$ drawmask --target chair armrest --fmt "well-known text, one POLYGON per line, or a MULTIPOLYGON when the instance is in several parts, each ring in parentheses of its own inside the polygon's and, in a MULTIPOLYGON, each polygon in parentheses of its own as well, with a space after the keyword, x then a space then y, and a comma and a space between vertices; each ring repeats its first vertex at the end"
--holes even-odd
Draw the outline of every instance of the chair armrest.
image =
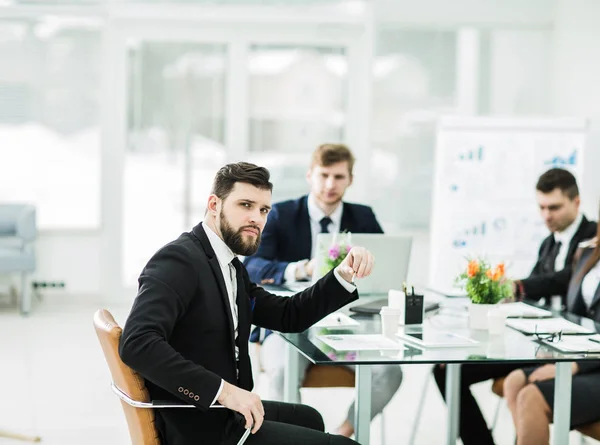
MULTIPOLYGON (((160 401, 142 402, 134 400, 121 390, 113 383, 111 383, 111 387, 114 393, 123 401, 132 407, 145 409, 172 408, 196 408, 196 405, 184 404, 179 404, 178 402, 170 401, 160 401)), ((249 429, 248 427, 236 445, 243 445, 251 432, 253 425, 249 429)), ((225 406, 218 404, 209 406, 212 408, 226 408, 225 406)))

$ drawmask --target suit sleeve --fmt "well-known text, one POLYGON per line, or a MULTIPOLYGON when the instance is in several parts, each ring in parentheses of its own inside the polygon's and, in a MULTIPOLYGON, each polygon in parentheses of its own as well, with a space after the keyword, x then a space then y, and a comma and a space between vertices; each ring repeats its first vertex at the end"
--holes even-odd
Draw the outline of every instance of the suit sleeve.
POLYGON ((383 234, 384 232, 377 219, 372 209, 372 208, 369 207, 368 209, 372 218, 372 232, 370 233, 376 233, 383 234))
POLYGON ((270 293, 251 282, 247 290, 251 299, 255 300, 255 305, 253 313, 253 324, 269 329, 281 332, 302 332, 324 317, 358 298, 358 291, 350 292, 335 277, 333 269, 311 287, 291 297, 281 297, 270 293))
POLYGON ((221 385, 221 377, 186 359, 167 342, 178 320, 184 315, 188 304, 195 295, 199 274, 186 248, 179 245, 169 245, 159 251, 149 262, 139 279, 139 290, 120 340, 119 352, 123 362, 139 373, 145 378, 188 403, 193 403, 203 410, 208 409, 221 385), (200 397, 197 402, 185 395, 182 391, 186 389, 200 397))
POLYGON ((274 284, 281 285, 284 281, 285 270, 289 263, 277 260, 279 251, 278 246, 278 235, 280 227, 280 223, 278 211, 275 206, 268 216, 268 220, 261 237, 262 238, 260 246, 257 252, 244 260, 244 264, 248 272, 251 282, 259 283, 267 279, 274 279, 274 284))
POLYGON ((544 297, 549 297, 555 295, 566 296, 572 273, 572 266, 567 266, 563 269, 554 273, 531 276, 521 281, 525 292, 525 298, 530 299, 538 300, 544 297))

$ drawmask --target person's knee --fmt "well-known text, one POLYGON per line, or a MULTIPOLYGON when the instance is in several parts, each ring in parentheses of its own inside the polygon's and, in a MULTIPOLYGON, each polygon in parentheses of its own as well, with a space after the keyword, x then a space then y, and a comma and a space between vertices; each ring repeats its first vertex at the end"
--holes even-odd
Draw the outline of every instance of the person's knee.
POLYGON ((520 390, 516 398, 517 409, 519 413, 538 412, 542 411, 545 414, 550 418, 551 416, 551 410, 539 388, 534 384, 528 384, 520 390))
POLYGON ((299 412, 297 414, 297 419, 302 419, 301 426, 322 432, 325 431, 324 421, 322 416, 315 408, 305 405, 297 405, 296 408, 299 412))
POLYGON ((387 383, 392 393, 396 392, 399 388, 402 382, 403 378, 403 374, 402 369, 398 366, 387 366, 388 369, 386 370, 385 377, 387 383))
POLYGON ((515 399, 520 391, 526 384, 526 376, 524 372, 520 369, 512 372, 504 379, 503 386, 503 394, 507 400, 515 399))

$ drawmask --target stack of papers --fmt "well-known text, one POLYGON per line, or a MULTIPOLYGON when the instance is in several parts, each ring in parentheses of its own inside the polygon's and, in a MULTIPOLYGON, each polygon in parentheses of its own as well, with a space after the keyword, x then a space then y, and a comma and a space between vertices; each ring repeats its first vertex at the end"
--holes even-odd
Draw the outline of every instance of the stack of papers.
POLYGON ((591 330, 561 318, 547 318, 543 319, 509 319, 506 321, 506 325, 516 330, 528 335, 532 335, 536 333, 541 334, 551 334, 561 332, 564 334, 571 334, 588 335, 595 334, 595 332, 591 330))
POLYGON ((402 350, 407 349, 402 345, 394 341, 389 338, 382 335, 327 335, 317 336, 318 339, 337 351, 349 351, 372 350, 402 350))

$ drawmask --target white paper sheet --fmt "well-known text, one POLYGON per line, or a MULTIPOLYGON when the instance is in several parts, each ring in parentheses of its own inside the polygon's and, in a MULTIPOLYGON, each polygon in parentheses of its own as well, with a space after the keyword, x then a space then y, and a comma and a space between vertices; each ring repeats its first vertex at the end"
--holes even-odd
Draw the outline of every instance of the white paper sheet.
POLYGON ((335 312, 328 315, 321 320, 314 324, 313 327, 322 328, 350 328, 357 327, 361 324, 358 321, 352 318, 347 315, 340 312, 335 312))
POLYGON ((516 318, 552 318, 552 313, 547 310, 529 305, 522 302, 517 302, 513 303, 501 304, 497 307, 507 314, 507 317, 516 318))
POLYGON ((382 335, 370 335, 366 334, 354 335, 337 335, 329 335, 317 336, 318 339, 338 351, 349 351, 372 350, 402 350, 406 349, 402 344, 382 335))
POLYGON ((548 319, 509 319, 506 321, 506 325, 523 333, 528 334, 535 334, 537 325, 537 334, 559 333, 561 330, 563 334, 594 334, 595 332, 568 321, 562 318, 550 318, 548 319))

